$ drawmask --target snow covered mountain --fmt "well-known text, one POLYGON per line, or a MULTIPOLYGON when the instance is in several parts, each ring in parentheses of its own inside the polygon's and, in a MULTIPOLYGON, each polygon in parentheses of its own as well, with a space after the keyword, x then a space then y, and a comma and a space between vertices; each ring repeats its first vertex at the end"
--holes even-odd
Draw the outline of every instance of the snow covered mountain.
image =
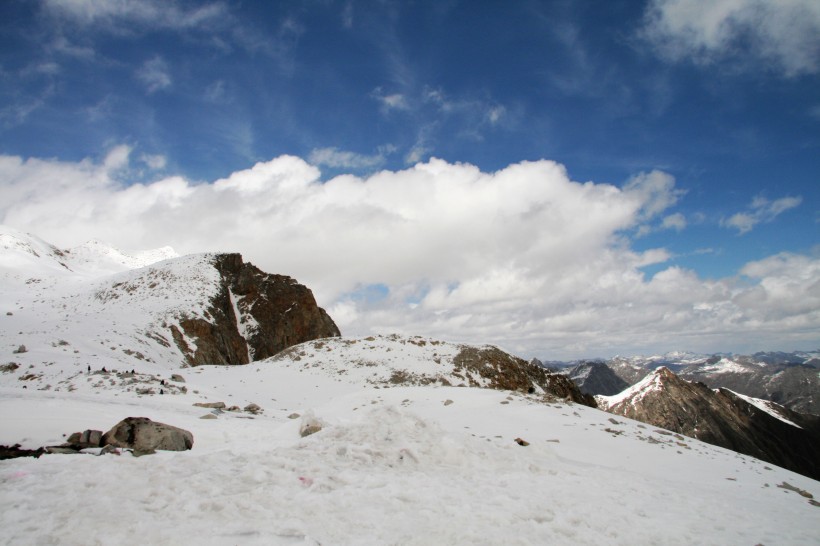
POLYGON ((702 383, 690 382, 679 377, 666 367, 660 367, 636 384, 614 396, 595 396, 600 408, 612 413, 640 421, 758 458, 820 480, 820 417, 796 413, 772 402, 741 395, 726 389, 711 390, 702 383))
MULTIPOLYGON (((135 265, 125 253, 61 251, 41 241, 4 230, 0 255, 0 337, 0 444, 33 448, 61 444, 71 433, 87 429, 106 430, 127 416, 142 416, 192 432, 193 450, 145 456, 48 455, 0 461, 0 527, 8 544, 498 544, 817 544, 820 482, 759 460, 589 407, 567 379, 488 346, 470 346, 411 336, 334 337, 304 341, 268 357, 252 334, 299 309, 272 305, 266 286, 289 288, 230 254, 192 256, 135 265), (246 347, 247 365, 192 365, 207 346, 219 348, 204 332, 220 312, 230 316, 246 347), (308 423, 321 429, 307 437, 299 433, 308 423), (254 315, 250 311, 269 305, 275 312, 254 315), (177 342, 170 326, 178 327, 185 345, 177 342), (186 319, 202 321, 196 329, 183 326, 186 319)), ((295 321, 285 331, 299 333, 304 324, 295 321)))
MULTIPOLYGON (((820 352, 785 352, 756 353, 752 355, 737 355, 725 354, 705 355, 683 352, 672 352, 661 355, 624 357, 620 356, 604 361, 607 367, 628 385, 637 383, 658 368, 664 366, 683 378, 704 383, 711 388, 726 388, 745 395, 772 401, 798 412, 820 415, 820 352)), ((585 387, 585 393, 608 395, 614 394, 600 389, 594 381, 585 387)), ((579 367, 577 383, 586 379, 579 367)), ((567 369, 584 363, 574 363, 562 366, 567 369)))
POLYGON ((169 248, 130 256, 97 242, 70 250, 60 250, 34 237, 5 228, 0 231, 0 308, 3 327, 0 331, 0 346, 27 349, 18 353, 21 363, 49 361, 67 352, 77 364, 133 368, 149 363, 175 368, 184 365, 211 364, 240 364, 270 356, 291 345, 315 338, 340 335, 337 326, 316 303, 311 291, 287 276, 266 274, 242 260, 238 254, 205 254, 163 259, 174 254, 169 248))

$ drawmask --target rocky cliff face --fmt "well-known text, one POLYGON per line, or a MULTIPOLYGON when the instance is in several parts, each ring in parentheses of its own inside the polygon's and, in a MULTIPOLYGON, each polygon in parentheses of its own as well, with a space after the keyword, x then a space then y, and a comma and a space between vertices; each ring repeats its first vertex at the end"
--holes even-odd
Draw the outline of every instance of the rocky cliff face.
POLYGON ((618 395, 607 397, 596 397, 599 407, 611 413, 638 420, 757 458, 820 480, 820 417, 796 413, 774 403, 742 396, 726 389, 711 390, 706 385, 681 379, 667 368, 661 367, 637 384, 618 395))
POLYGON ((629 386, 624 380, 619 377, 604 362, 590 361, 580 363, 569 370, 567 374, 575 383, 583 393, 591 395, 599 395, 610 396, 621 392, 629 386))
POLYGON ((219 289, 211 300, 204 317, 182 318, 178 326, 170 326, 172 337, 190 365, 213 364, 244 364, 269 357, 293 345, 320 338, 340 336, 340 331, 325 311, 318 306, 310 290, 288 276, 268 274, 249 263, 244 263, 240 254, 218 254, 213 257, 212 264, 219 274, 219 289))

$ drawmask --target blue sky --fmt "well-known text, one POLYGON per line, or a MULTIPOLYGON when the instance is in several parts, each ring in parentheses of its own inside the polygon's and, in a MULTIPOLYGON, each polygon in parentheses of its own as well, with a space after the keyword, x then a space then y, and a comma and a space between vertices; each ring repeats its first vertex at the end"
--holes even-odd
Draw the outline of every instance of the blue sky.
MULTIPOLYGON (((339 1, 235 2, 57 0, 6 1, 0 7, 0 152, 12 167, 0 172, 6 192, 3 222, 68 246, 93 236, 124 246, 171 244, 184 251, 208 250, 209 241, 242 251, 254 261, 310 282, 353 332, 416 327, 427 333, 504 343, 520 352, 545 353, 566 347, 574 325, 561 340, 543 341, 541 315, 552 313, 557 302, 519 309, 518 319, 500 318, 497 307, 464 311, 455 297, 467 285, 496 286, 500 302, 519 301, 489 280, 503 270, 543 291, 550 282, 531 271, 556 268, 549 252, 534 252, 531 262, 493 253, 477 242, 474 252, 442 254, 463 261, 484 251, 488 264, 460 277, 452 265, 431 265, 411 275, 328 257, 344 281, 328 283, 321 262, 270 254, 299 223, 266 238, 248 228, 225 238, 201 239, 181 231, 153 233, 145 224, 172 223, 174 212, 155 199, 142 217, 132 219, 142 237, 107 224, 102 202, 143 187, 169 198, 162 188, 180 188, 175 198, 184 201, 243 173, 277 183, 304 175, 309 188, 349 176, 374 189, 386 172, 398 187, 411 182, 414 166, 444 161, 431 188, 440 193, 460 166, 488 175, 546 160, 562 165, 573 192, 588 182, 596 188, 639 189, 640 203, 617 222, 597 215, 594 201, 558 212, 590 215, 589 223, 604 230, 591 244, 582 222, 566 237, 594 254, 576 259, 574 274, 602 253, 628 252, 612 261, 631 264, 616 272, 602 265, 594 278, 644 276, 633 289, 645 294, 655 275, 670 270, 695 277, 701 288, 723 282, 726 303, 738 305, 740 291, 790 285, 798 301, 820 303, 817 272, 820 197, 820 8, 812 1, 721 0, 446 2, 339 1), (74 176, 100 179, 84 200, 88 213, 62 218, 42 203, 79 191, 74 176), (777 258, 808 263, 798 280, 750 275, 747 265, 777 258), (428 307, 431 315, 403 321, 401 303, 428 307), (288 155, 302 161, 283 170, 258 168, 288 155), (526 338, 493 332, 525 329, 520 316, 532 314, 526 338), (38 184, 51 171, 65 173, 62 185, 38 184), (441 288, 449 299, 438 308, 431 296, 441 288)), ((820 346, 818 312, 783 303, 777 328, 767 319, 746 314, 730 336, 700 341, 719 321, 692 329, 692 337, 641 342, 637 322, 627 336, 616 328, 605 343, 573 342, 565 354, 582 355, 653 349, 665 343, 693 343, 704 350, 752 349, 757 327, 788 340, 784 349, 820 346)), ((375 210, 417 220, 433 208, 398 212, 401 200, 380 200, 368 192, 372 210, 339 217, 389 234, 406 247, 407 261, 426 262, 422 243, 379 221, 375 210)), ((481 219, 469 215, 428 235, 434 240, 472 230, 481 219)), ((451 196, 451 208, 480 207, 470 184, 451 196)), ((548 214, 527 229, 562 230, 548 214)), ((334 230, 302 232, 308 247, 334 230)), ((565 310, 568 318, 593 297, 588 293, 565 310)), ((605 307, 618 316, 629 297, 605 307)), ((301 197, 329 206, 313 189, 301 197)), ((263 227, 261 210, 242 213, 263 227)), ((514 247, 516 233, 493 244, 514 247)))

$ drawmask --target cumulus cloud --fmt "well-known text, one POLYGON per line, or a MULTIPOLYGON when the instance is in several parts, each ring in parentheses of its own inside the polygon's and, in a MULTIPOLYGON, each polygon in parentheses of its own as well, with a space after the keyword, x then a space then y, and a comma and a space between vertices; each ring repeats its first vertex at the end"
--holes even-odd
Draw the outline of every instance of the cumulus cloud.
POLYGON ((721 221, 721 225, 725 227, 736 229, 740 235, 744 234, 752 230, 757 224, 771 222, 782 213, 788 210, 798 206, 802 203, 802 197, 785 197, 772 201, 760 196, 754 199, 747 211, 737 213, 728 218, 721 221))
POLYGON ((627 235, 648 219, 674 216, 667 213, 679 194, 671 175, 658 171, 639 175, 622 186, 571 181, 562 165, 546 160, 514 164, 490 174, 474 166, 433 159, 398 172, 384 170, 364 178, 348 174, 322 181, 320 169, 298 157, 281 156, 212 182, 195 182, 171 176, 148 183, 120 183, 131 149, 120 146, 101 161, 68 162, 0 156, 0 221, 66 247, 100 236, 123 249, 143 249, 171 244, 178 252, 237 251, 265 270, 292 275, 309 286, 347 335, 381 332, 403 332, 464 341, 495 343, 521 354, 558 358, 679 347, 697 350, 737 349, 743 340, 782 342, 784 332, 796 324, 807 337, 820 326, 819 307, 790 302, 790 292, 778 286, 798 287, 794 297, 816 294, 818 259, 796 255, 748 265, 741 280, 706 281, 689 270, 669 266, 648 278, 641 267, 663 265, 671 256, 664 248, 636 251, 627 235), (777 303, 778 312, 765 312, 755 297, 759 293, 777 303))
POLYGON ((806 328, 813 328, 817 325, 800 321, 800 317, 820 314, 820 260, 814 259, 808 256, 790 253, 782 253, 759 261, 748 263, 740 272, 756 281, 757 285, 737 295, 736 300, 749 312, 751 319, 760 324, 770 323, 774 320, 794 321, 796 326, 806 328))
POLYGON ((647 8, 643 36, 664 56, 673 60, 690 59, 703 65, 723 60, 763 60, 771 67, 789 77, 804 74, 814 74, 820 70, 820 4, 815 0, 653 0, 647 8))

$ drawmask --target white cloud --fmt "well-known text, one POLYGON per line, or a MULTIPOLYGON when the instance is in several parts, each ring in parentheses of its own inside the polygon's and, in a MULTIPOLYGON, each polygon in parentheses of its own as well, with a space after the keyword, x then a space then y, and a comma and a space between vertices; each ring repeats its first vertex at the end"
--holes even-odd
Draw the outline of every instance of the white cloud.
POLYGON ((486 112, 485 116, 487 121, 493 126, 499 124, 503 120, 507 113, 505 107, 500 105, 495 105, 490 107, 486 112))
POLYGON ((380 86, 372 91, 370 96, 379 102, 384 112, 389 112, 395 110, 409 110, 410 107, 406 96, 400 93, 396 93, 386 94, 380 86))
POLYGON ((730 350, 796 347, 815 342, 820 322, 820 305, 816 305, 819 259, 800 255, 781 256, 747 265, 743 279, 703 280, 690 271, 670 266, 648 279, 640 268, 665 263, 671 255, 665 249, 633 250, 626 235, 649 219, 662 217, 679 193, 670 175, 657 171, 637 176, 623 187, 570 181, 563 166, 550 161, 522 162, 488 174, 473 166, 432 159, 401 171, 382 171, 365 178, 345 174, 322 183, 320 170, 297 157, 281 156, 213 182, 194 182, 172 176, 148 183, 125 185, 119 182, 132 150, 118 146, 100 163, 88 160, 72 163, 0 155, 0 221, 66 247, 101 236, 120 248, 143 249, 171 244, 178 252, 237 251, 264 270, 291 275, 312 288, 320 303, 330 310, 344 332, 351 335, 395 331, 431 335, 445 339, 495 343, 523 355, 560 358, 661 349, 730 350), (363 297, 363 290, 377 285, 379 297, 363 297), (760 298, 773 305, 768 311, 760 298))
POLYGON ((644 221, 650 220, 676 203, 685 192, 681 190, 675 189, 675 182, 674 177, 662 171, 654 170, 647 173, 641 173, 631 178, 624 186, 624 193, 633 199, 642 204, 640 219, 644 221))
POLYGON ((739 234, 744 234, 752 230, 757 224, 771 222, 782 213, 792 208, 799 206, 802 202, 802 197, 784 197, 774 201, 770 201, 764 197, 758 196, 752 202, 747 211, 737 213, 728 218, 721 221, 722 226, 739 230, 739 234))
POLYGON ((739 61, 751 69, 759 69, 759 65, 748 61, 761 59, 786 76, 817 73, 820 68, 820 2, 810 0, 652 0, 647 9, 643 34, 664 56, 674 60, 688 58, 698 63, 705 64, 723 60, 739 61))
POLYGON ((127 145, 118 145, 108 152, 103 162, 103 166, 108 173, 110 173, 126 168, 129 163, 130 155, 132 151, 131 147, 127 145))
POLYGON ((157 155, 145 154, 140 155, 140 161, 144 164, 150 169, 155 170, 159 170, 164 169, 167 163, 167 158, 163 155, 155 154, 157 155))
POLYGON ((406 164, 413 165, 423 161, 425 157, 427 157, 431 151, 430 147, 426 145, 424 139, 420 139, 408 152, 405 156, 404 160, 406 164))
POLYGON ((371 169, 381 166, 386 161, 385 152, 390 153, 393 147, 384 148, 380 153, 373 155, 366 155, 353 152, 340 150, 334 147, 320 148, 312 150, 308 159, 309 163, 318 166, 327 166, 333 168, 344 168, 356 170, 371 169))
POLYGON ((686 228, 687 224, 686 218, 683 214, 679 213, 675 213, 665 217, 662 222, 661 227, 664 229, 672 229, 679 232, 686 228))
POLYGON ((227 13, 227 6, 222 2, 205 3, 189 8, 182 6, 179 2, 171 0, 44 0, 43 5, 48 12, 84 25, 97 24, 109 30, 125 30, 128 26, 137 24, 160 28, 180 29, 201 27, 222 21, 227 13))
POLYGON ((135 75, 146 87, 149 94, 172 86, 172 80, 167 63, 160 57, 155 57, 142 64, 140 68, 136 71, 135 75))

